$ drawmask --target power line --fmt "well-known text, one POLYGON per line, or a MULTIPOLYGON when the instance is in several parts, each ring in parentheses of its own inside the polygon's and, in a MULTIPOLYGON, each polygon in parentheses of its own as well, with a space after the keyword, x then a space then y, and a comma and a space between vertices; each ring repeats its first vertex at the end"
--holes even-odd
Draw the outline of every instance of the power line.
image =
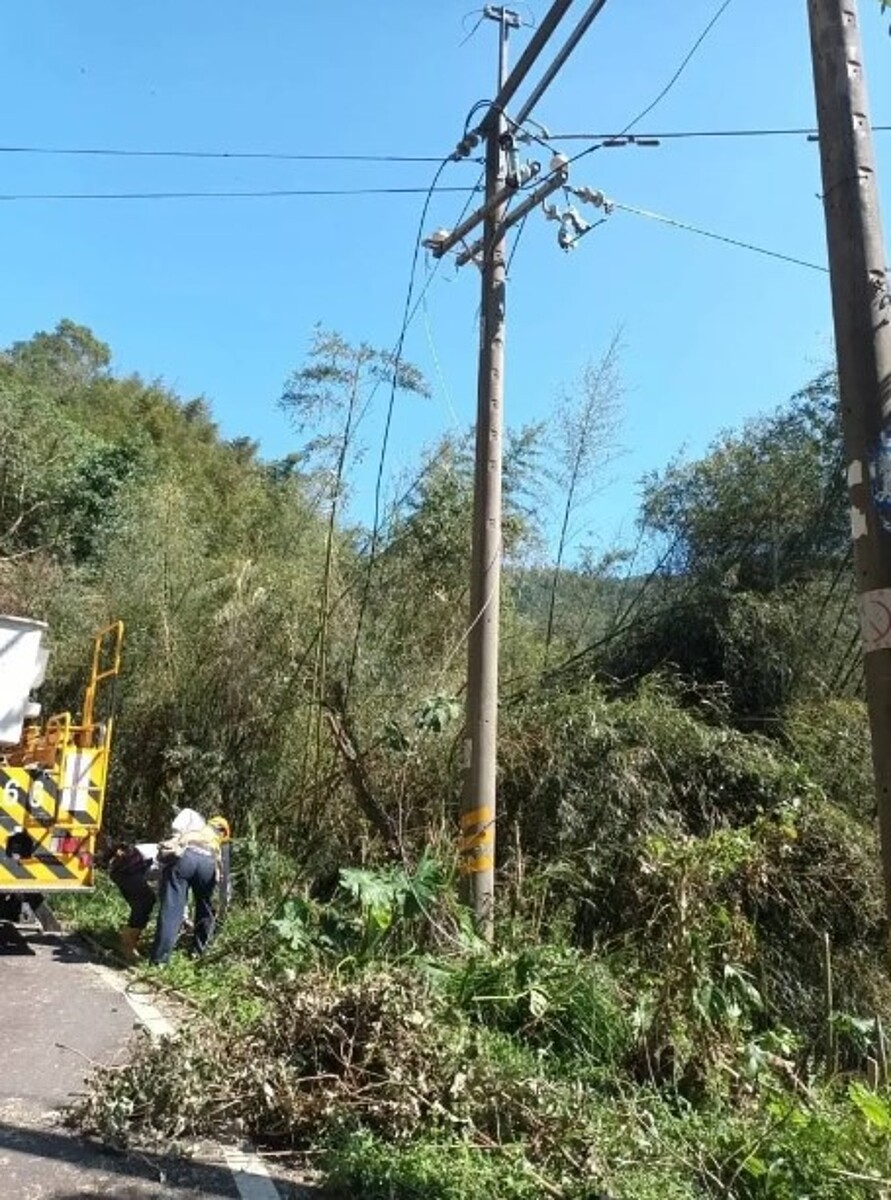
POLYGON ((0 202, 41 201, 110 201, 202 199, 332 197, 343 197, 381 195, 426 195, 436 193, 455 193, 466 194, 467 186, 444 186, 431 189, 423 187, 385 187, 225 190, 156 191, 100 193, 95 192, 69 193, 0 193, 0 202))
MULTIPOLYGON (((61 157, 164 158, 188 160, 233 161, 271 161, 321 163, 437 164, 441 161, 437 156, 345 153, 317 153, 278 151, 185 150, 160 148, 142 149, 127 147, 66 147, 35 145, 0 145, 0 155, 61 157)), ((677 130, 640 133, 636 137, 648 140, 669 140, 778 137, 817 137, 817 130, 813 127, 778 127, 772 128, 677 130)), ((596 132, 570 131, 549 134, 550 143, 541 138, 541 144, 552 148, 553 143, 564 141, 611 141, 626 135, 618 132, 596 132)), ((891 124, 873 124, 872 132, 891 132, 891 124)), ((642 117, 638 116, 626 129, 626 133, 642 117)), ((485 100, 480 107, 491 103, 485 100)))
POLYGON ((467 13, 462 19, 462 28, 465 32, 465 36, 458 44, 459 49, 463 47, 467 42, 471 40, 483 23, 485 19, 485 10, 481 8, 467 13), (478 19, 471 30, 467 33, 467 23, 470 17, 478 15, 478 19))
MULTIPOLYGON (((729 6, 732 0, 723 0, 681 61, 676 70, 656 97, 628 123, 617 137, 621 137, 625 135, 657 106, 673 88, 707 37, 729 6)), ((573 163, 602 147, 605 142, 602 141, 587 148, 571 158, 568 162, 573 163)))
MULTIPOLYGON (((376 560, 381 520, 381 501, 385 463, 394 413, 405 339, 410 324, 423 300, 435 274, 435 270, 429 274, 412 308, 417 268, 422 244, 424 226, 433 195, 438 190, 438 182, 452 158, 448 157, 440 160, 429 187, 423 190, 425 195, 416 231, 400 329, 393 355, 389 394, 374 489, 373 516, 369 554, 346 677, 345 696, 350 694, 370 592, 372 576, 376 560)), ((466 204, 466 208, 471 202, 478 185, 471 188, 466 204)), ((451 189, 466 192, 466 188, 451 189)))
MULTIPOLYGON (((398 388, 398 380, 406 334, 420 308, 443 260, 437 259, 425 280, 412 306, 418 262, 423 239, 423 231, 431 200, 443 171, 452 159, 447 158, 440 161, 424 200, 416 232, 400 331, 393 354, 390 388, 375 482, 373 519, 367 567, 365 573, 346 679, 345 696, 349 695, 357 662, 361 635, 370 595, 372 576, 376 561, 381 522, 381 503, 384 469, 398 388)), ((458 221, 460 223, 480 188, 481 175, 470 189, 454 189, 468 193, 458 221)))
POLYGON ((425 288, 420 298, 423 315, 424 326, 429 349, 441 390, 453 425, 456 429, 460 428, 460 424, 437 349, 432 327, 430 312, 427 300, 425 288))
POLYGON ((634 118, 623 132, 627 132, 636 125, 658 105, 673 88, 711 31, 734 0, 723 0, 692 45, 667 83, 654 99, 634 118))
POLYGON ((380 154, 347 154, 258 151, 226 151, 159 149, 143 149, 112 147, 69 147, 18 145, 0 145, 0 154, 43 156, 78 156, 134 158, 162 158, 212 160, 267 160, 271 161, 369 163, 440 163, 440 159, 435 156, 423 156, 380 154))
MULTIPOLYGON (((816 140, 818 130, 808 127, 784 127, 780 128, 758 128, 695 130, 638 133, 629 137, 629 142, 642 141, 659 141, 697 139, 722 139, 807 136, 816 140)), ((552 142, 573 141, 585 141, 612 142, 625 136, 626 134, 614 133, 559 132, 550 135, 552 142)), ((872 125, 873 132, 891 132, 891 125, 872 125)))
MULTIPOLYGON (((631 613, 640 605, 653 582, 660 577, 670 582, 674 577, 671 566, 672 559, 679 548, 683 549, 684 535, 676 532, 656 563, 647 574, 621 613, 616 614, 611 628, 588 645, 548 671, 544 679, 555 679, 600 649, 628 633, 638 621, 644 626, 655 618, 653 612, 632 618, 631 613)), ((760 520, 745 534, 728 547, 721 561, 728 565, 741 563, 745 556, 756 550, 759 543, 774 521, 774 511, 769 514, 762 513, 760 520)), ((679 582, 679 593, 671 603, 683 603, 694 596, 701 583, 689 559, 676 577, 679 582)), ((788 464, 778 482, 776 493, 781 504, 792 494, 790 487, 795 473, 788 464)), ((530 677, 531 673, 524 673, 514 678, 520 680, 530 677)))
POLYGON ((805 260, 749 242, 718 233, 645 209, 610 201, 613 208, 649 219, 707 238, 737 247, 755 253, 815 271, 828 274, 828 267, 805 260))
POLYGON ((521 239, 525 229, 529 214, 526 214, 521 220, 513 241, 510 252, 508 256, 505 268, 505 272, 508 277, 510 276, 510 269, 521 239))
MULTIPOLYGON (((477 8, 465 14, 461 22, 465 35, 458 45, 459 49, 472 39, 486 18, 486 8, 477 8), (478 19, 469 32, 467 32, 467 23, 473 16, 478 16, 478 19)), ((520 27, 535 29, 537 24, 534 12, 529 4, 525 4, 521 6, 526 9, 528 14, 528 19, 524 21, 520 17, 520 27)))

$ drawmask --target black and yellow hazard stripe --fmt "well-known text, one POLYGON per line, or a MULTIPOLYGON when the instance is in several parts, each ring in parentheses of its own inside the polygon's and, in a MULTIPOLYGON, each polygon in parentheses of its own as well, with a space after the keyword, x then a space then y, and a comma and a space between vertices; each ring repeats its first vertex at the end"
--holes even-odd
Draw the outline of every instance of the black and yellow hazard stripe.
POLYGON ((14 875, 16 879, 25 879, 35 882, 69 882, 77 885, 81 880, 81 873, 71 864, 65 862, 62 857, 39 849, 28 859, 19 859, 0 854, 0 879, 5 869, 14 875))
POLYGON ((75 840, 75 849, 63 853, 52 850, 47 843, 58 845, 63 838, 70 837, 69 831, 61 827, 45 830, 32 827, 31 833, 22 830, 8 813, 0 812, 0 828, 3 848, 0 852, 0 892, 74 889, 92 885, 92 837, 88 833, 75 840), (8 836, 24 833, 33 839, 33 851, 27 855, 7 853, 8 836))
POLYGON ((56 819, 57 791, 55 783, 51 776, 44 771, 34 775, 24 768, 0 767, 0 807, 20 825, 33 821, 43 824, 50 824, 56 819))
POLYGON ((34 858, 23 860, 0 854, 0 895, 19 892, 38 893, 78 890, 93 887, 90 873, 68 865, 56 856, 42 854, 34 858))
POLYGON ((494 864, 494 851, 495 829, 494 811, 489 806, 482 806, 461 814, 462 835, 459 846, 461 857, 460 869, 462 874, 475 874, 491 869, 494 864))
MULTIPOLYGON (((92 848, 101 802, 85 803, 84 807, 65 809, 63 802, 66 797, 55 773, 30 771, 24 768, 5 766, 0 768, 0 892, 59 891, 93 886, 92 848), (31 853, 22 854, 20 845, 13 854, 7 853, 11 838, 22 834, 31 853), (60 852, 53 849, 65 838, 74 839, 73 850, 60 852)), ((82 791, 68 795, 80 797, 86 793, 82 791)))
POLYGON ((0 851, 0 893, 19 891, 38 891, 50 888, 57 890, 61 887, 77 888, 91 885, 91 869, 82 863, 76 855, 58 855, 38 847, 30 857, 11 856, 0 851))
MULTIPOLYGON (((30 820, 46 826, 63 820, 77 826, 99 828, 101 821, 105 765, 97 762, 98 755, 94 752, 71 751, 80 757, 72 760, 77 770, 82 773, 85 783, 81 786, 65 786, 53 773, 42 771, 33 775, 26 768, 0 767, 0 808, 13 818, 18 825, 26 825, 30 820)), ((63 756, 63 771, 68 755, 63 756)))

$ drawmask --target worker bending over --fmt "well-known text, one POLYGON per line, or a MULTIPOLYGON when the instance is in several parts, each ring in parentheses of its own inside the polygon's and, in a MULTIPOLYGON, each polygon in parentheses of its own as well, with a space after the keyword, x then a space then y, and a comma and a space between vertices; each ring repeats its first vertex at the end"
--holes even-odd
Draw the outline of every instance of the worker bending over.
POLYGON ((127 961, 134 962, 138 957, 138 944, 147 926, 156 903, 156 895, 150 881, 155 864, 157 848, 155 844, 118 844, 111 852, 108 858, 108 874, 129 906, 128 924, 118 932, 122 955, 127 961))
POLYGON ((158 846, 158 860, 161 866, 160 909, 150 961, 154 966, 164 966, 168 962, 180 934, 190 891, 194 900, 193 952, 199 955, 205 952, 213 935, 215 922, 213 899, 221 871, 223 841, 228 839, 228 825, 223 818, 215 818, 209 823, 195 810, 183 809, 172 822, 173 835, 158 846))

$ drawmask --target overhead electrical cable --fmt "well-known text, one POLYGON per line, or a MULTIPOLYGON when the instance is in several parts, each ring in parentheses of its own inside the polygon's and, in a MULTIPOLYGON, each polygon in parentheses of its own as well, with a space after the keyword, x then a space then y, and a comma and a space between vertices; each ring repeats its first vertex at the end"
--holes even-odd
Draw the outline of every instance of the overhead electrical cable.
MULTIPOLYGON (((293 190, 224 191, 117 193, 42 193, 0 194, 0 202, 47 201, 126 201, 152 200, 297 198, 378 195, 411 195, 422 194, 426 196, 425 213, 433 194, 453 193, 468 194, 467 187, 437 187, 430 188, 301 189, 293 190)), ((610 201, 613 208, 649 219, 701 236, 769 257, 824 273, 828 271, 827 267, 752 243, 708 230, 659 213, 614 201, 610 201)), ((413 317, 435 273, 431 272, 409 318, 413 317)), ((479 185, 475 185, 469 190, 471 196, 480 191, 479 185)), ((409 306, 415 289, 412 285, 412 294, 409 298, 409 306)))
POLYGON ((723 0, 694 42, 667 83, 651 102, 630 122, 625 131, 626 133, 635 126, 646 116, 655 109, 673 88, 712 30, 729 7, 733 0, 723 0))
MULTIPOLYGON (((403 309, 401 326, 393 354, 390 387, 374 490, 373 519, 367 566, 346 677, 345 696, 349 695, 356 664, 364 618, 368 603, 380 532, 381 504, 385 463, 388 449, 406 334, 411 323, 419 309, 439 266, 439 260, 428 275, 419 295, 414 297, 415 281, 427 216, 433 196, 438 190, 439 179, 452 158, 441 159, 426 194, 417 225, 403 309)), ((465 205, 466 212, 479 186, 479 182, 469 190, 465 205)), ((467 187, 453 190, 468 192, 467 187)))
MULTIPOLYGON (((804 127, 779 127, 777 128, 749 128, 659 131, 640 133, 631 136, 630 140, 657 141, 699 139, 735 139, 758 138, 805 137, 816 139, 819 132, 814 128, 804 127)), ((561 132, 549 134, 553 142, 574 141, 583 141, 612 142, 627 135, 618 133, 588 132, 561 132)), ((891 132, 891 125, 871 125, 872 132, 891 132)))
POLYGON ((467 13, 462 19, 462 28, 466 34, 458 44, 459 49, 471 40, 481 26, 485 18, 485 9, 481 8, 467 13), (467 23, 470 18, 477 15, 479 17, 468 33, 467 29, 467 23))
MULTIPOLYGON (((203 161, 258 161, 405 164, 431 164, 441 162, 437 156, 380 154, 229 150, 194 150, 165 148, 101 147, 70 147, 35 145, 0 145, 0 155, 59 157, 164 158, 203 161)), ((809 137, 816 140, 818 133, 815 127, 799 126, 795 127, 767 127, 649 131, 634 135, 643 140, 743 139, 809 137)), ((550 147, 553 143, 567 141, 613 141, 627 134, 614 132, 574 131, 549 133, 549 143, 542 136, 541 143, 550 147)), ((872 132, 891 132, 891 124, 872 124, 872 132)), ((478 107, 488 107, 492 102, 482 101, 478 107)), ((639 116, 626 131, 638 122, 639 116)), ((460 161, 477 161, 470 158, 460 161)))
POLYGON ((375 163, 440 163, 440 159, 435 156, 394 155, 388 154, 314 153, 275 151, 226 151, 107 147, 71 147, 20 145, 0 145, 0 154, 39 156, 79 156, 135 158, 163 158, 209 160, 256 160, 310 162, 375 163))
POLYGON ((378 187, 235 190, 144 191, 140 192, 0 193, 0 202, 45 201, 119 201, 150 200, 288 198, 313 197, 350 197, 372 195, 430 195, 436 192, 466 194, 467 187, 447 186, 430 189, 423 187, 378 187))
MULTIPOLYGON (((709 34, 731 4, 733 0, 723 0, 681 61, 674 73, 653 100, 649 103, 628 123, 617 137, 622 137, 629 133, 642 119, 655 109, 673 88, 709 34)), ((606 143, 602 141, 589 147, 572 157, 568 162, 573 163, 601 148, 606 143)))
POLYGON ((713 240, 768 257, 822 273, 828 274, 829 270, 827 266, 815 263, 749 242, 699 227, 656 212, 617 202, 610 201, 611 206, 616 210, 626 212, 713 240))

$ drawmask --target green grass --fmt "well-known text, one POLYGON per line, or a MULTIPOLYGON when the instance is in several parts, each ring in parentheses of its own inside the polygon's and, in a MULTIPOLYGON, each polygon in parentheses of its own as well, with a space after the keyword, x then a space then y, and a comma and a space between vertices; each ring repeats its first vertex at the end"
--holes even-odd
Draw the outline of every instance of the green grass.
MULTIPOLYGON (((187 953, 188 935, 184 937, 163 974, 150 967, 146 960, 154 928, 153 918, 141 942, 142 960, 134 969, 140 980, 179 994, 196 1009, 212 1017, 224 1004, 228 1017, 247 1025, 263 1010, 263 1000, 252 988, 255 972, 254 959, 245 953, 245 947, 256 943, 259 915, 253 910, 235 909, 230 914, 205 959, 194 959, 187 953)), ((119 952, 118 931, 127 922, 128 906, 110 880, 100 874, 95 891, 59 897, 53 901, 53 909, 65 927, 85 937, 110 963, 123 969, 127 966, 119 952)))
POLYGON ((256 961, 248 950, 252 936, 256 940, 257 916, 255 912, 236 909, 230 913, 206 957, 192 958, 184 947, 177 949, 162 974, 144 962, 136 968, 137 976, 146 981, 178 993, 200 1012, 215 1020, 223 1007, 227 1021, 237 1026, 250 1026, 262 1013, 267 1005, 262 992, 256 988, 256 961))
POLYGON ((472 1200, 497 1197, 501 1200, 540 1200, 542 1190, 535 1173, 529 1168, 521 1151, 491 1152, 456 1141, 418 1140, 396 1146, 366 1133, 358 1133, 347 1138, 326 1156, 327 1183, 338 1196, 368 1200, 472 1200))
MULTIPOLYGON (((712 1004, 694 1011, 678 1004, 672 1015, 688 1032, 690 1060, 707 1076, 709 1087, 686 1088, 685 1079, 649 1058, 640 1006, 644 976, 625 951, 619 972, 612 959, 533 939, 493 952, 454 945, 440 953, 381 949, 363 958, 349 951, 356 937, 354 900, 343 896, 329 905, 289 909, 273 921, 260 909, 234 909, 207 958, 197 961, 178 951, 162 975, 141 967, 136 973, 189 1003, 194 1015, 179 1046, 144 1046, 133 1064, 98 1076, 82 1112, 81 1129, 117 1138, 225 1136, 234 1120, 249 1137, 320 1154, 326 1181, 342 1200, 663 1200, 880 1200, 891 1193, 891 1095, 825 1077, 818 1057, 779 1069, 764 1059, 793 1054, 756 1007, 752 1026, 712 1004)), ((103 944, 121 921, 121 905, 107 886, 71 905, 74 924, 103 944)))

